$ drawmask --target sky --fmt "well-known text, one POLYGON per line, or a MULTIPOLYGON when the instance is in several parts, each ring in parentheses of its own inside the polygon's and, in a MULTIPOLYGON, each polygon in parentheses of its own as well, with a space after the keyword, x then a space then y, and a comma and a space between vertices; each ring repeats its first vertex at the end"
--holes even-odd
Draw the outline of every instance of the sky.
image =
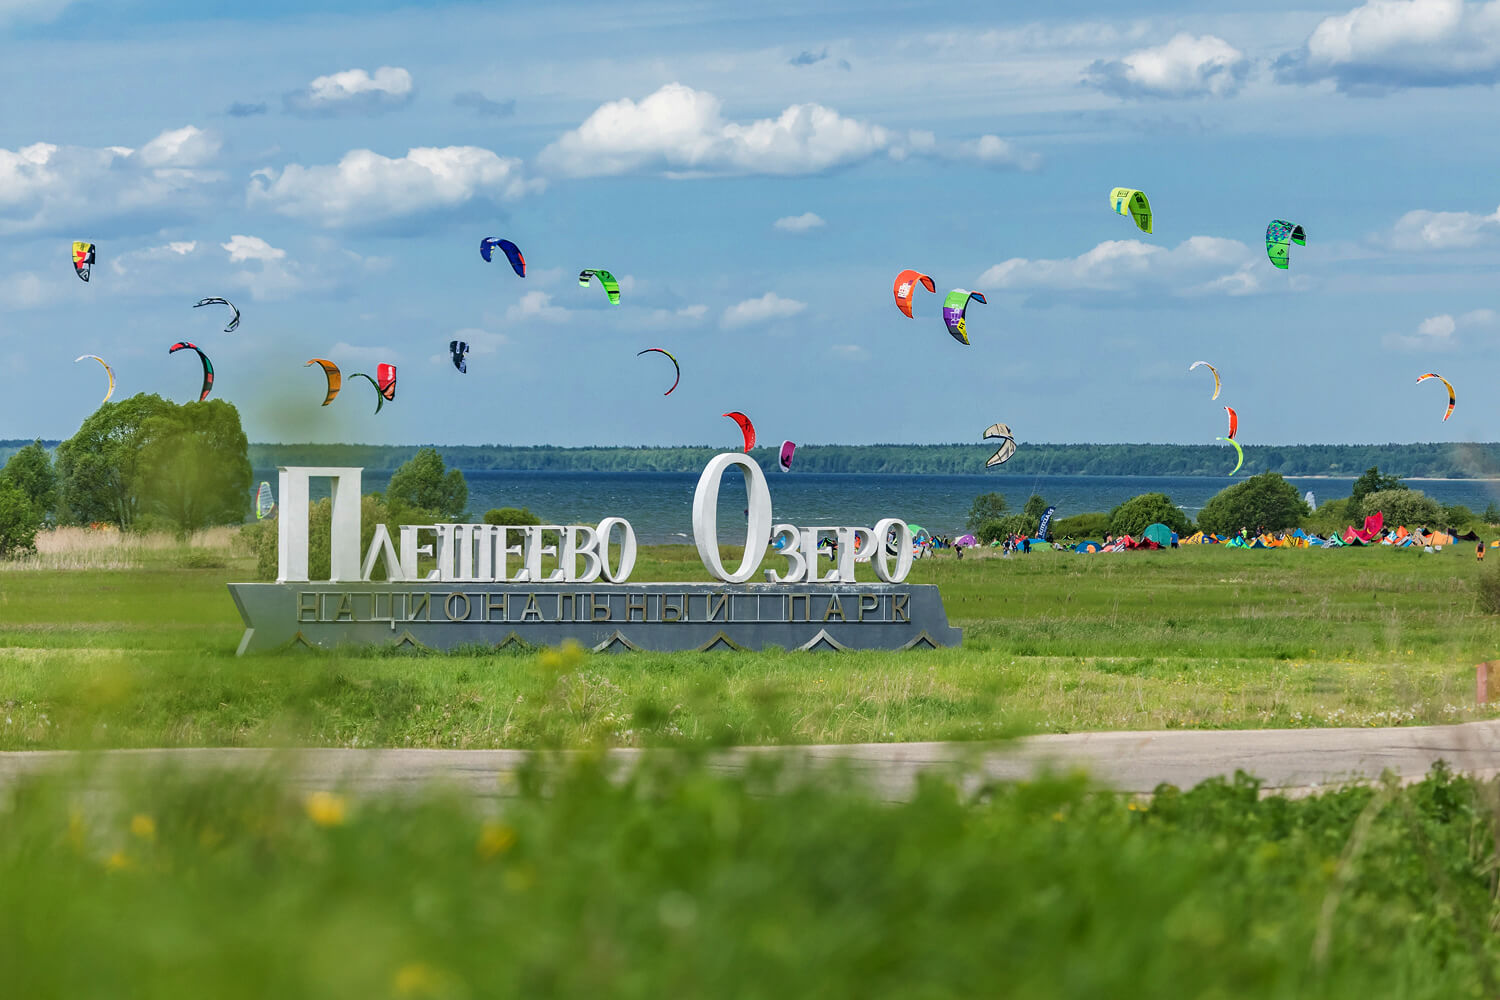
POLYGON ((166 349, 188 339, 214 360, 214 395, 237 405, 250 440, 410 444, 737 445, 730 409, 751 415, 765 443, 975 442, 997 420, 1029 442, 1212 442, 1234 406, 1243 443, 1500 440, 1499 133, 1500 1, 1375 0, 1359 5, 1145 2, 1132 8, 1070 0, 1009 14, 998 5, 913 2, 612 3, 268 2, 237 6, 141 0, 0 0, 0 438, 67 438, 103 396, 104 374, 84 353, 110 361, 122 396, 148 391, 187 403, 202 382, 196 356, 166 349), (328 408, 316 356, 351 372, 398 365, 397 399, 376 415, 372 388, 350 383, 328 408), (954 287, 986 295, 968 309, 969 347, 952 340, 941 321, 941 296, 954 287), (1306 227, 1287 272, 1270 266, 1263 232, 1278 217, 1306 227), (1113 186, 1145 190, 1155 212, 1152 235, 1110 209, 1113 186), (905 267, 932 275, 940 294, 918 293, 913 320, 896 310, 891 285, 905 267), (477 253, 482 236, 513 239, 529 261, 525 279, 477 253), (79 282, 70 263, 72 240, 98 244, 92 281, 79 282), (621 304, 575 279, 584 267, 619 275, 621 304), (203 296, 226 296, 243 311, 239 330, 223 333, 227 310, 191 308, 203 296), (1220 368, 1224 393, 1211 401, 1211 376, 1187 367, 1200 358, 1220 368), (470 343, 467 375, 449 364, 450 340, 470 343), (682 364, 681 386, 668 397, 672 366, 648 347, 670 350, 682 364), (1445 390, 1423 372, 1445 374, 1460 398, 1447 423, 1445 390))

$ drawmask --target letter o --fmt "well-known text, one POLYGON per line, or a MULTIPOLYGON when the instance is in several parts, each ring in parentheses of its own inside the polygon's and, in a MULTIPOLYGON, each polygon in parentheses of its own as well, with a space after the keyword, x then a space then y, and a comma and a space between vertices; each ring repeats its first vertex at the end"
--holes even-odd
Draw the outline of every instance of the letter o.
POLYGON ((743 583, 749 580, 759 567, 770 541, 771 527, 771 499, 764 475, 758 464, 743 453, 726 453, 715 456, 704 469, 695 490, 692 517, 695 542, 703 565, 715 578, 728 583, 743 583), (732 466, 740 466, 746 482, 748 515, 744 554, 739 568, 730 574, 722 564, 718 549, 717 524, 717 506, 722 474, 732 466))
POLYGON ((600 522, 597 529, 600 569, 605 579, 611 583, 621 583, 627 580, 633 570, 637 555, 637 542, 633 528, 628 521, 619 517, 607 517, 600 522), (611 535, 616 525, 623 528, 618 567, 612 568, 610 557, 611 535))
POLYGON ((895 517, 878 521, 873 530, 874 538, 871 543, 872 548, 878 550, 873 553, 871 562, 878 579, 886 583, 902 583, 910 571, 913 559, 911 531, 906 522, 895 517), (896 564, 894 571, 889 565, 889 553, 886 538, 892 529, 898 529, 896 564))
POLYGON ((446 618, 450 621, 464 621, 469 618, 471 607, 470 599, 466 593, 460 592, 453 592, 448 595, 444 603, 444 610, 446 618), (458 614, 454 614, 454 605, 457 600, 462 600, 462 611, 458 614))

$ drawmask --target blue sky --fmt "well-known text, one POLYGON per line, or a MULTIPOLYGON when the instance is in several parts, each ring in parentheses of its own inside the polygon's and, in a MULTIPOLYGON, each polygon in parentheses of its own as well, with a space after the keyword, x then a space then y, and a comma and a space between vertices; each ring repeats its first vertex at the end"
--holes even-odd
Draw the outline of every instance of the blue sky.
POLYGON ((197 396, 196 359, 166 348, 187 338, 215 359, 215 395, 237 404, 251 439, 382 443, 735 444, 730 408, 751 414, 764 440, 864 443, 969 440, 995 420, 1012 424, 1022 441, 1212 441, 1234 405, 1245 443, 1498 440, 1500 149, 1495 81, 1500 78, 1500 2, 1381 0, 1316 8, 1280 3, 1119 7, 1069 0, 1035 15, 932 3, 262 3, 231 16, 199 3, 0 1, 0 437, 67 437, 102 395, 102 373, 80 353, 108 358, 124 395, 149 390, 183 402, 197 396), (325 409, 315 355, 355 372, 387 360, 400 366, 397 402, 378 415, 362 382, 325 409), (1272 217, 1301 222, 1310 237, 1284 273, 1267 262, 1262 235, 1272 217), (960 286, 987 294, 970 312, 970 348, 953 342, 940 321, 941 293, 960 286), (1109 210, 1114 185, 1145 189, 1156 213, 1152 236, 1109 210), (940 295, 920 294, 912 321, 893 306, 892 279, 908 266, 933 275, 940 295), (515 239, 531 265, 524 281, 476 253, 482 235, 515 239), (214 294, 235 300, 245 317, 235 334, 191 303, 214 294), (621 306, 574 280, 585 266, 622 276, 621 306), (78 282, 68 260, 74 238, 100 246, 92 283, 78 282), (1425 371, 1445 373, 1461 397, 1446 425, 1441 385, 1414 382, 1425 371), (644 347, 668 348, 683 366, 682 386, 667 398, 668 366, 644 347), (445 345, 457 336, 473 345, 467 376, 449 365, 445 345), (1213 403, 1206 373, 1186 371, 1199 358, 1219 366, 1225 393, 1213 403))

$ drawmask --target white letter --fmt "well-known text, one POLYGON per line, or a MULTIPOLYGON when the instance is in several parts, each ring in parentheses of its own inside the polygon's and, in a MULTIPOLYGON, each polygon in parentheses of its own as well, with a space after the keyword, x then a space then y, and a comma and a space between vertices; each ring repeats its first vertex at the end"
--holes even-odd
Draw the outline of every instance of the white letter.
POLYGON ((887 583, 902 583, 910 571, 913 556, 911 533, 907 523, 899 519, 890 518, 879 521, 873 529, 874 539, 871 544, 880 548, 871 561, 878 579, 887 583), (896 543, 896 567, 893 571, 889 564, 889 547, 886 541, 892 530, 897 532, 896 543))
POLYGON ((794 583, 801 582, 807 573, 807 559, 800 549, 800 536, 796 526, 789 524, 777 524, 773 529, 771 537, 773 543, 777 538, 785 536, 786 541, 781 549, 775 551, 787 559, 788 567, 786 574, 782 575, 771 569, 765 570, 765 579, 771 583, 794 583))
POLYGON ((693 504, 693 525, 695 541, 702 563, 715 578, 730 583, 742 583, 748 581, 758 568, 770 539, 771 519, 770 495, 761 468, 748 456, 740 452, 716 455, 707 465, 696 487, 693 504), (745 478, 748 504, 748 514, 744 553, 740 567, 732 574, 726 571, 720 558, 717 533, 717 504, 722 475, 731 465, 740 467, 745 478))
POLYGON ((597 531, 599 542, 599 557, 603 576, 609 583, 623 583, 628 579, 633 569, 637 555, 637 542, 633 527, 625 519, 617 517, 608 517, 600 522, 597 531), (620 560, 618 566, 612 569, 610 559, 611 534, 617 525, 623 529, 620 560))
POLYGON ((564 582, 592 582, 598 579, 601 572, 601 558, 599 552, 599 536, 595 529, 587 526, 570 526, 565 529, 561 564, 564 582), (583 557, 585 567, 581 574, 577 568, 577 559, 583 557))

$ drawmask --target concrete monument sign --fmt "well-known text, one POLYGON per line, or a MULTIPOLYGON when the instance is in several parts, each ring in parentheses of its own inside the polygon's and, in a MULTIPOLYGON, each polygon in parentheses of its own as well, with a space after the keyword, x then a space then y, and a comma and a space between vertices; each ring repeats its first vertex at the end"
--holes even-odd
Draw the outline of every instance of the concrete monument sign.
POLYGON ((376 525, 366 551, 361 555, 360 468, 281 468, 277 582, 228 585, 246 626, 239 652, 272 649, 298 642, 317 647, 380 643, 442 649, 470 645, 549 645, 571 638, 597 651, 632 649, 677 650, 726 648, 895 649, 957 645, 962 631, 949 626, 937 587, 904 583, 913 559, 910 532, 904 521, 889 517, 870 527, 773 525, 769 490, 760 467, 742 453, 717 455, 704 469, 692 501, 693 532, 700 559, 716 583, 630 583, 638 547, 629 521, 608 516, 596 525, 513 526, 447 523, 399 526, 394 539, 385 525, 376 525), (722 476, 733 467, 743 472, 748 499, 744 556, 733 569, 724 566, 718 547, 717 503, 722 476), (330 580, 309 581, 308 497, 311 479, 332 481, 330 580), (836 556, 826 571, 819 563, 819 547, 825 539, 836 543, 836 556), (764 583, 750 583, 770 553, 786 566, 763 570, 764 583), (878 582, 857 582, 856 568, 867 561, 878 582))

